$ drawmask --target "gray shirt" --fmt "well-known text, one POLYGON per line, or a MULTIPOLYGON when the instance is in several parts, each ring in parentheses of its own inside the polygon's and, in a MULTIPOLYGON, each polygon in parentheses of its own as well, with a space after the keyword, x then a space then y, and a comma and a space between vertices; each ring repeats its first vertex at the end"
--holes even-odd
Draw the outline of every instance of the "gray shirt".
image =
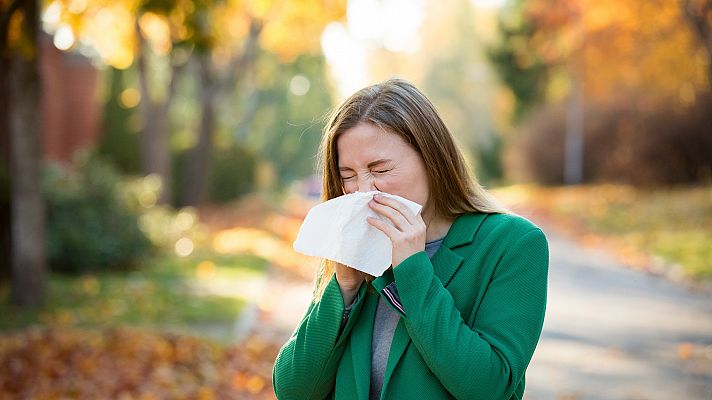
MULTIPOLYGON (((385 376, 386 367, 394 333, 400 317, 386 302, 383 297, 379 297, 373 328, 371 368, 370 391, 369 400, 378 400, 380 397, 385 376)), ((436 240, 426 243, 425 250, 429 257, 431 258, 442 244, 444 237, 436 240)), ((394 284, 395 293, 397 296, 397 289, 394 284)))

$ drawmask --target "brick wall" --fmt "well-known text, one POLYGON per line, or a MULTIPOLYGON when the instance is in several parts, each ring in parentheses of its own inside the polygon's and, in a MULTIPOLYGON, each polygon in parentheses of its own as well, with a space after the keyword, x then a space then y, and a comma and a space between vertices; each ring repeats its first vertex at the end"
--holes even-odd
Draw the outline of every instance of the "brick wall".
POLYGON ((98 72, 88 59, 75 52, 64 52, 55 48, 49 36, 42 35, 40 42, 41 49, 40 70, 43 80, 41 96, 43 142, 43 152, 45 159, 67 162, 71 161, 73 153, 79 149, 97 144, 101 129, 101 102, 98 95, 98 72))

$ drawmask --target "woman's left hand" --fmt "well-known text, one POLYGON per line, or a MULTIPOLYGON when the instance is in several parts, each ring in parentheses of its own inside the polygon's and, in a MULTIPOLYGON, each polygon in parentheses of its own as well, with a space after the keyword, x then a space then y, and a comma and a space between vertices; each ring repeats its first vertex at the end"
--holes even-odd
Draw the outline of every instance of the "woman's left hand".
POLYGON ((369 206, 377 213, 389 219, 393 225, 385 221, 372 217, 367 217, 367 222, 371 225, 385 233, 390 239, 392 243, 392 264, 394 268, 407 258, 412 255, 425 249, 426 226, 420 214, 416 215, 412 213, 410 209, 403 204, 394 199, 384 196, 377 195, 369 202, 369 206))

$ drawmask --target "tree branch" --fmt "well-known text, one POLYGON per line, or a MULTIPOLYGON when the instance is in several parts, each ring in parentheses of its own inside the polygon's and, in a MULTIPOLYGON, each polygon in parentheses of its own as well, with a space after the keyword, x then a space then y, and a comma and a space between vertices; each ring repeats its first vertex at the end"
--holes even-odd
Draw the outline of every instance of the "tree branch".
MULTIPOLYGON (((171 77, 169 83, 165 101, 166 105, 170 105, 177 89, 177 83, 184 70, 185 70, 188 63, 188 61, 181 63, 175 63, 175 58, 171 56, 171 77)), ((170 53, 174 55, 174 52, 170 53)))
POLYGON ((684 15, 701 41, 702 41, 710 57, 710 61, 712 61, 712 34, 710 26, 708 25, 706 15, 712 11, 712 2, 706 2, 706 4, 695 7, 698 4, 694 4, 692 0, 685 0, 683 6, 684 15))
POLYGON ((712 13, 712 1, 708 0, 701 4, 698 1, 693 4, 693 0, 685 0, 683 3, 683 13, 702 43, 708 55, 708 70, 709 84, 712 85, 712 29, 708 23, 707 15, 712 13))
POLYGON ((137 65, 139 84, 142 96, 142 102, 146 101, 144 106, 148 109, 152 108, 153 104, 153 101, 150 95, 146 61, 144 52, 145 50, 145 39, 142 34, 139 24, 139 17, 137 16, 135 24, 135 31, 137 39, 136 61, 137 65))
POLYGON ((250 62, 254 59, 257 49, 257 43, 264 26, 263 22, 253 17, 250 22, 250 26, 248 35, 246 39, 244 48, 240 55, 234 57, 226 69, 226 73, 223 78, 215 83, 221 87, 233 87, 239 79, 243 76, 242 74, 250 62))

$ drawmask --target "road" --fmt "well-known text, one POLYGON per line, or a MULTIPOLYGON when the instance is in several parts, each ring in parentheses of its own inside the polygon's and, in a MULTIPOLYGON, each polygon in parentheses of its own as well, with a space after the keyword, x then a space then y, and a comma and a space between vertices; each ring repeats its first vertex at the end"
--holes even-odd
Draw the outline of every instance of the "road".
POLYGON ((600 251, 583 248, 551 231, 546 231, 550 246, 549 296, 543 334, 528 371, 525 400, 552 399, 587 400, 640 399, 712 399, 712 295, 692 292, 679 283, 625 268, 610 256, 600 251))

